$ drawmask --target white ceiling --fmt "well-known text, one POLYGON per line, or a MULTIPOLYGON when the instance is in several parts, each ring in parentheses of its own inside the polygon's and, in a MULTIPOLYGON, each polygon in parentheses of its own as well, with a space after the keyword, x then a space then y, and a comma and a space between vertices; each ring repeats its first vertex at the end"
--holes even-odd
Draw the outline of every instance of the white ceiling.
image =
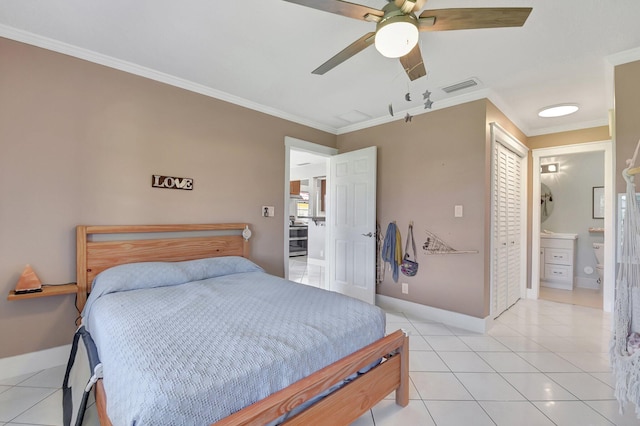
MULTIPOLYGON (((524 27, 421 33, 420 43, 428 75, 410 83, 398 60, 383 58, 372 46, 321 77, 310 72, 363 34, 374 30, 376 25, 277 0, 216 1, 118 0, 1 0, 0 5, 0 36, 22 41, 148 77, 337 134, 399 119, 409 112, 414 115, 425 112, 422 94, 427 89, 432 92, 433 110, 476 99, 488 97, 529 136, 606 124, 613 99, 612 65, 640 59, 640 0, 428 0, 425 9, 465 7, 534 7, 524 27), (539 119, 536 112, 545 106, 565 102, 578 103, 581 111, 565 118, 539 119), (474 89, 447 96, 440 88, 473 77, 482 83, 474 89), (392 103, 396 117, 389 116, 388 104, 392 103), (404 101, 408 91, 413 101, 404 101)), ((386 1, 363 0, 359 3, 382 9, 386 1)))

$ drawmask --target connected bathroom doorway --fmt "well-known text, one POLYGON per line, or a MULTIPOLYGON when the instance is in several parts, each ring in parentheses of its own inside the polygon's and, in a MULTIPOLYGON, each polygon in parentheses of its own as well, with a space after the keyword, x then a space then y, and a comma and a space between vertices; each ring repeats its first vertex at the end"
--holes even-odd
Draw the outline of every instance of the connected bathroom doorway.
POLYGON ((532 227, 531 285, 529 297, 600 308, 607 312, 611 311, 613 303, 614 271, 614 211, 612 149, 610 141, 605 141, 533 150, 532 227), (596 247, 599 251, 596 258, 596 247))

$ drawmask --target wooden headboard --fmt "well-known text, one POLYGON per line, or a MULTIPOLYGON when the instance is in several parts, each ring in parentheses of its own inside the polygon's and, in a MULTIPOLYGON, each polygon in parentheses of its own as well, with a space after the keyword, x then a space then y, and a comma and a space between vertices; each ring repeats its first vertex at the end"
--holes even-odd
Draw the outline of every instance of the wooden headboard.
POLYGON ((138 262, 163 261, 180 261, 223 256, 249 256, 249 241, 240 234, 249 225, 244 223, 226 223, 220 224, 139 225, 91 226, 80 225, 76 227, 77 239, 77 308, 81 313, 84 306, 94 278, 97 274, 106 269, 117 265, 138 262), (138 239, 135 234, 146 234, 138 239), (94 238, 98 234, 102 234, 102 238, 94 238))

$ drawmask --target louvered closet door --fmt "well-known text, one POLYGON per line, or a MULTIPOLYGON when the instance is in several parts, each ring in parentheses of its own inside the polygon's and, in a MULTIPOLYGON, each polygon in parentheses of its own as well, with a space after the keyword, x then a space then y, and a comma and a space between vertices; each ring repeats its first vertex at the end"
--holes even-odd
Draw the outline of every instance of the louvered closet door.
POLYGON ((508 271, 508 231, 507 226, 508 212, 507 179, 507 167, 508 163, 507 156, 508 151, 499 144, 495 144, 496 148, 494 151, 494 172, 493 176, 494 182, 493 200, 494 204, 493 211, 493 283, 493 312, 497 314, 502 312, 507 309, 508 271))
POLYGON ((507 161, 507 185, 508 207, 509 213, 507 218, 508 252, 508 260, 507 264, 508 274, 507 307, 513 305, 520 297, 520 275, 521 249, 520 245, 521 223, 522 214, 521 209, 521 160, 517 155, 508 150, 507 161))
POLYGON ((521 158, 517 155, 497 142, 494 149, 493 186, 493 212, 492 219, 493 223, 492 284, 492 309, 494 317, 503 312, 520 298, 521 257, 520 244, 522 210, 521 205, 521 187, 522 179, 521 158))

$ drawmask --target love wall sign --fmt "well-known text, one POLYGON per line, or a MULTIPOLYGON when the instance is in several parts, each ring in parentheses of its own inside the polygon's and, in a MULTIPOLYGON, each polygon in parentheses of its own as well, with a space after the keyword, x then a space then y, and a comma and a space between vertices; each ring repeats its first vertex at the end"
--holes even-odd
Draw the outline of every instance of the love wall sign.
POLYGON ((192 178, 172 177, 168 176, 152 175, 152 187, 157 188, 175 189, 184 190, 193 190, 193 182, 194 182, 192 178))

